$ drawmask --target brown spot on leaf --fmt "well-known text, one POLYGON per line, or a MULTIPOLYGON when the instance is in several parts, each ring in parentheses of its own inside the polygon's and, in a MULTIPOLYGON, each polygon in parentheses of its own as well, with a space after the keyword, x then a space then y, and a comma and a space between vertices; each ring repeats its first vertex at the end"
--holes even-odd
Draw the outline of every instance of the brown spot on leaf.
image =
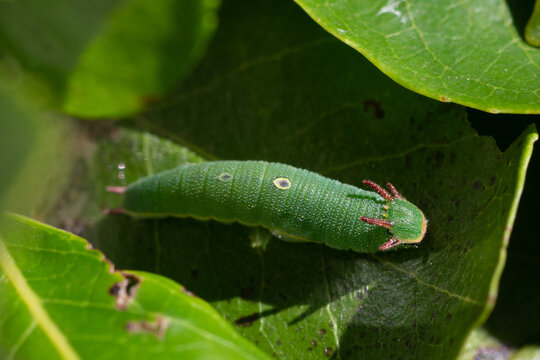
POLYGON ((185 294, 193 297, 197 297, 197 295, 190 291, 185 288, 186 287, 181 286, 181 291, 185 294))
POLYGON ((367 112, 371 109, 373 112, 373 114, 376 119, 380 119, 384 117, 385 113, 383 108, 382 107, 381 103, 373 99, 369 99, 369 100, 364 101, 364 111, 367 112))
POLYGON ((126 330, 130 333, 146 333, 154 335, 160 340, 162 340, 170 322, 168 319, 162 316, 158 316, 155 320, 151 322, 144 320, 133 322, 129 322, 126 326, 126 330))
POLYGON ((335 350, 331 347, 326 347, 324 350, 324 355, 327 357, 329 357, 333 355, 334 351, 335 350))
POLYGON ((239 326, 245 327, 249 327, 253 325, 253 322, 258 320, 261 316, 262 315, 258 312, 252 314, 242 317, 241 317, 235 320, 234 323, 239 326))
POLYGON ((151 105, 156 104, 160 99, 160 95, 158 94, 150 94, 148 95, 147 95, 139 97, 139 102, 143 107, 147 107, 151 105))
POLYGON ((103 261, 108 264, 109 273, 111 273, 111 274, 116 272, 115 267, 115 265, 108 259, 104 257, 103 256, 103 261))
POLYGON ((434 167, 436 169, 441 167, 442 162, 444 158, 444 156, 441 152, 437 151, 434 151, 432 156, 433 156, 435 162, 434 167))

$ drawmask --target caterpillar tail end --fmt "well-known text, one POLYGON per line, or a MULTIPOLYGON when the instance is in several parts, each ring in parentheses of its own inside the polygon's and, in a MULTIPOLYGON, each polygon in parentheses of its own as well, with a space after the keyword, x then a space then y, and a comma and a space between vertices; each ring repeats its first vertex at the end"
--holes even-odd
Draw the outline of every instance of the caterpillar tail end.
POLYGON ((107 186, 106 189, 107 192, 115 193, 117 194, 121 194, 121 195, 125 193, 126 189, 126 187, 118 186, 107 186))

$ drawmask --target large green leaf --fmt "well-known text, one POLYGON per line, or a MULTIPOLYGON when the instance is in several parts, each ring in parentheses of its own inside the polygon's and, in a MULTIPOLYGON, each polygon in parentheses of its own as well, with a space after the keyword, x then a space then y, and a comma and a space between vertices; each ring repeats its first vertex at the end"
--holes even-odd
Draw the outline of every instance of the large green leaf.
POLYGON ((168 89, 185 75, 202 53, 216 25, 215 9, 218 2, 194 0, 185 1, 165 0, 152 2, 143 0, 112 1, 104 0, 90 2, 58 0, 44 2, 39 0, 0 1, 0 53, 7 57, 13 57, 35 77, 41 79, 51 90, 51 95, 61 109, 71 114, 86 117, 116 117, 135 112, 168 89))
MULTIPOLYGON (((540 274, 540 244, 538 240, 537 213, 536 209, 540 196, 540 190, 538 186, 540 182, 540 154, 536 151, 531 160, 531 164, 527 176, 526 184, 519 208, 514 231, 512 235, 508 253, 508 260, 501 281, 501 292, 494 310, 486 325, 487 329, 502 342, 512 347, 520 347, 530 344, 536 344, 540 346, 540 301, 540 287, 531 285, 530 274, 540 274)), ((537 119, 537 127, 540 122, 537 119)))
MULTIPOLYGON (((491 112, 540 113, 540 50, 527 44, 513 22, 513 16, 505 0, 447 1, 417 0, 369 0, 361 1, 339 0, 295 0, 312 18, 329 32, 364 55, 386 74, 402 85, 416 92, 441 101, 449 101, 491 112)), ((516 6, 523 7, 523 1, 518 1, 516 6)))
MULTIPOLYGON (((220 15, 221 27, 206 57, 178 91, 147 114, 127 124, 146 128, 196 150, 208 159, 260 159, 290 163, 358 186, 365 177, 379 182, 390 181, 425 212, 430 221, 427 238, 418 248, 369 256, 308 244, 290 244, 267 236, 265 232, 241 226, 191 220, 137 220, 122 216, 107 216, 89 231, 92 241, 122 266, 155 271, 182 282, 203 298, 213 303, 226 318, 237 324, 239 330, 272 355, 282 358, 322 358, 333 355, 337 358, 454 358, 470 331, 484 320, 494 303, 508 239, 523 182, 524 173, 537 132, 531 127, 503 154, 490 138, 478 137, 467 124, 462 108, 429 100, 397 86, 354 51, 322 31, 291 3, 225 2, 220 15), (266 248, 251 248, 251 240, 270 240, 266 248), (244 29, 254 29, 246 36, 244 29)), ((103 185, 122 185, 115 164, 123 164, 125 178, 132 182, 148 164, 161 169, 162 156, 135 159, 129 149, 140 147, 136 136, 134 146, 112 147, 103 139, 91 173, 98 177, 89 181, 100 186, 96 199, 103 199, 103 185)))
POLYGON ((266 359, 265 355, 235 332, 209 305, 172 281, 157 275, 141 272, 115 271, 111 264, 97 251, 89 249, 88 243, 81 238, 20 216, 11 216, 4 224, 0 247, 0 357, 10 359, 116 359, 120 358, 155 359, 158 353, 164 358, 199 359, 204 358, 237 359, 266 359))

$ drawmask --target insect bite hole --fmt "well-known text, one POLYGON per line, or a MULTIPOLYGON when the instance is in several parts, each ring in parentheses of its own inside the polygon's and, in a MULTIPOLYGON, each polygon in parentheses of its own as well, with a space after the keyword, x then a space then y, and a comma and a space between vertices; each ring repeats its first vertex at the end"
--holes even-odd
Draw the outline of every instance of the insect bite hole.
POLYGON ((116 283, 109 289, 109 293, 116 298, 115 305, 118 310, 125 310, 135 297, 137 290, 141 280, 137 276, 130 274, 125 273, 121 273, 124 278, 121 282, 116 283))
POLYGON ((273 183, 276 188, 283 190, 289 189, 291 186, 291 182, 288 178, 278 177, 273 180, 273 183))
POLYGON ((140 333, 144 333, 151 334, 155 335, 158 340, 162 340, 168 327, 170 323, 169 319, 162 316, 157 316, 155 321, 144 320, 133 322, 128 322, 125 327, 128 332, 133 334, 140 333))

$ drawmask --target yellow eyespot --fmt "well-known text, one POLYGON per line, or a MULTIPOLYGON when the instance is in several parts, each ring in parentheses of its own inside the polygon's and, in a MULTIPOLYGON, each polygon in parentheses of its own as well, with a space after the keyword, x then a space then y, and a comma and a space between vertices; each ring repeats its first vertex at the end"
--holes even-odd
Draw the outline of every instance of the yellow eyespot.
POLYGON ((286 190, 290 188, 291 186, 291 181, 287 178, 280 177, 273 180, 273 183, 275 187, 282 190, 286 190))

